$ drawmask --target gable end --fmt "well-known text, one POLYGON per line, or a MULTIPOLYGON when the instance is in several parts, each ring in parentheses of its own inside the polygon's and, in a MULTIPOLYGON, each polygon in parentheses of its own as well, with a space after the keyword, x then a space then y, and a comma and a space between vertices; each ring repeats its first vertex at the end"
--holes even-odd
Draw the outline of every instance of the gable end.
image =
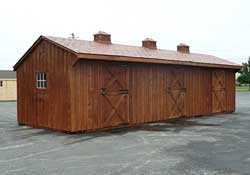
POLYGON ((25 53, 18 61, 13 67, 13 68, 15 72, 24 60, 25 62, 25 60, 27 57, 36 47, 38 45, 44 40, 50 43, 51 44, 52 44, 65 50, 68 52, 73 53, 71 54, 77 55, 77 53, 72 50, 70 50, 70 49, 63 46, 49 39, 44 36, 41 35, 33 44, 25 53))

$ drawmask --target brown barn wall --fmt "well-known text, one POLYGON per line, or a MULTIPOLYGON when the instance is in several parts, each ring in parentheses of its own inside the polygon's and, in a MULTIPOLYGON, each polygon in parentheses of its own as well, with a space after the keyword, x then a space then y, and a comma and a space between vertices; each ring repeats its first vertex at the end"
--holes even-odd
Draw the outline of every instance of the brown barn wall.
MULTIPOLYGON (((104 67, 117 62, 107 61, 102 61, 80 60, 76 62, 76 56, 46 41, 41 41, 20 65, 17 70, 18 124, 23 124, 35 127, 48 128, 64 131, 74 131, 94 130, 107 127, 116 126, 118 121, 113 120, 109 126, 105 123, 106 112, 110 112, 105 97, 100 95, 101 89, 105 83, 107 84, 109 80, 105 80, 105 76, 109 76, 104 67), (35 74, 40 71, 45 71, 47 74, 47 86, 46 90, 36 90, 35 74)), ((126 124, 130 125, 148 122, 161 121, 182 116, 189 117, 193 116, 208 115, 216 113, 213 106, 220 107, 219 103, 214 103, 217 98, 223 98, 221 106, 223 106, 223 112, 233 112, 235 109, 235 79, 234 72, 230 70, 207 68, 141 63, 126 63, 129 67, 124 69, 129 73, 125 76, 119 77, 120 81, 127 81, 123 87, 129 91, 128 95, 122 95, 124 102, 117 108, 118 112, 121 110, 128 109, 128 118, 124 119, 126 124), (213 93, 215 84, 212 84, 218 80, 214 77, 216 70, 220 80, 226 84, 221 87, 218 83, 217 91, 213 93), (178 103, 179 109, 175 108, 174 103, 178 103), (176 79, 181 80, 174 85, 176 79)), ((110 99, 116 102, 116 99, 111 94, 110 99)))
MULTIPOLYGON (((186 90, 184 97, 184 113, 186 117, 205 115, 210 115, 213 113, 212 86, 212 72, 215 69, 207 68, 179 67, 166 65, 139 63, 128 63, 129 67, 129 125, 149 122, 166 120, 171 118, 175 118, 180 116, 171 116, 171 109, 168 107, 171 100, 167 90, 168 88, 167 82, 171 79, 170 69, 182 69, 184 73, 184 86, 186 90)), ((101 61, 86 61, 82 60, 77 62, 71 72, 71 88, 72 131, 93 130, 105 127, 102 122, 102 110, 100 90, 101 86, 102 74, 99 73, 103 67, 101 61)), ((234 73, 229 71, 225 71, 226 79, 226 110, 223 112, 233 112, 235 109, 234 73)))
MULTIPOLYGON (((167 82, 170 78, 169 69, 178 69, 179 67, 160 65, 149 64, 147 65, 142 64, 132 65, 131 78, 132 85, 131 87, 130 114, 131 123, 141 123, 153 121, 159 121, 174 118, 170 116, 171 111, 168 107, 170 102, 170 98, 167 94, 167 82)), ((209 70, 200 68, 184 68, 184 86, 186 89, 184 104, 184 110, 185 116, 193 116, 206 115, 211 114, 211 74, 209 70)))
POLYGON ((235 101, 236 103, 235 94, 236 90, 235 89, 235 73, 232 71, 226 71, 226 112, 234 112, 235 110, 235 101))
POLYGON ((100 64, 93 62, 84 61, 79 61, 73 68, 71 72, 71 102, 72 106, 71 107, 72 131, 89 130, 97 128, 102 127, 99 120, 101 116, 100 109, 100 102, 99 104, 100 99, 99 88, 100 90, 99 84, 100 80, 101 80, 98 73, 100 68, 100 64))
POLYGON ((58 130, 70 130, 71 125, 70 124, 70 97, 69 76, 68 72, 71 67, 71 63, 73 59, 74 55, 56 46, 51 44, 46 41, 41 41, 33 50, 27 57, 25 61, 18 67, 17 72, 17 83, 18 105, 18 124, 24 124, 36 127, 48 128, 52 128, 58 130), (36 89, 36 72, 40 71, 45 71, 47 75, 47 86, 46 90, 40 90, 36 89))
POLYGON ((212 101, 211 90, 211 70, 204 68, 187 68, 185 72, 185 83, 187 88, 186 99, 186 104, 187 116, 193 116, 206 115, 211 114, 212 108, 212 104, 211 106, 212 101))
POLYGON ((155 121, 164 120, 168 114, 167 103, 167 97, 166 90, 167 86, 166 81, 166 66, 159 65, 153 64, 131 64, 131 69, 130 75, 131 73, 130 82, 131 82, 130 89, 130 120, 131 124, 135 124, 155 121))

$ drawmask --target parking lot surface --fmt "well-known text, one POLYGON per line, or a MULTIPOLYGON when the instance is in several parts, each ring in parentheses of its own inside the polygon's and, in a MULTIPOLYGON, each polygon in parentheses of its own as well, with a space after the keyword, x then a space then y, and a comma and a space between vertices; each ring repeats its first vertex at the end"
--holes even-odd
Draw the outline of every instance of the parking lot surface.
POLYGON ((16 103, 12 102, 0 102, 0 175, 18 174, 31 175, 57 174, 64 175, 119 175, 127 174, 138 175, 150 174, 161 175, 165 174, 174 175, 227 175, 250 174, 250 93, 241 92, 237 94, 237 108, 236 113, 185 119, 163 123, 157 123, 134 128, 92 133, 68 134, 41 129, 35 129, 23 126, 18 126, 16 119, 16 103))

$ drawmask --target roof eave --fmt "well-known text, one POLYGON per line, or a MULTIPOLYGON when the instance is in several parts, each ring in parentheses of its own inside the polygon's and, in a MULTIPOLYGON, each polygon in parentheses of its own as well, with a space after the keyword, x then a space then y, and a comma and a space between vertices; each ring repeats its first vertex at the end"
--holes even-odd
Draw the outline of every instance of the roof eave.
POLYGON ((207 63, 193 62, 189 61, 171 60, 165 60, 156 58, 152 58, 134 57, 123 56, 111 55, 94 54, 84 53, 79 53, 78 56, 79 59, 84 59, 103 60, 120 61, 135 62, 154 63, 164 64, 181 65, 191 66, 200 67, 220 68, 231 69, 235 69, 233 70, 238 71, 242 69, 242 66, 235 65, 217 64, 207 63))

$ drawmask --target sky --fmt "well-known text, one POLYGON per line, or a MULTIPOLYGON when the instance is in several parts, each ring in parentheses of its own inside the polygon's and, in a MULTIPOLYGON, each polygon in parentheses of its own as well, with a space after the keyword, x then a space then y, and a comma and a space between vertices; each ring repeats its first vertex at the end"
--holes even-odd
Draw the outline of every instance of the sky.
POLYGON ((141 41, 148 37, 157 40, 157 47, 161 49, 176 50, 176 46, 180 43, 185 43, 190 45, 190 51, 194 53, 201 53, 214 55, 240 64, 248 59, 250 55, 250 0, 161 0, 81 0, 43 0, 39 1, 29 0, 1 0, 0 5, 0 69, 12 69, 13 66, 22 56, 40 35, 45 35, 63 37, 69 37, 72 32, 80 39, 93 40, 93 34, 99 31, 104 31, 112 34, 112 43, 141 46, 141 41))

